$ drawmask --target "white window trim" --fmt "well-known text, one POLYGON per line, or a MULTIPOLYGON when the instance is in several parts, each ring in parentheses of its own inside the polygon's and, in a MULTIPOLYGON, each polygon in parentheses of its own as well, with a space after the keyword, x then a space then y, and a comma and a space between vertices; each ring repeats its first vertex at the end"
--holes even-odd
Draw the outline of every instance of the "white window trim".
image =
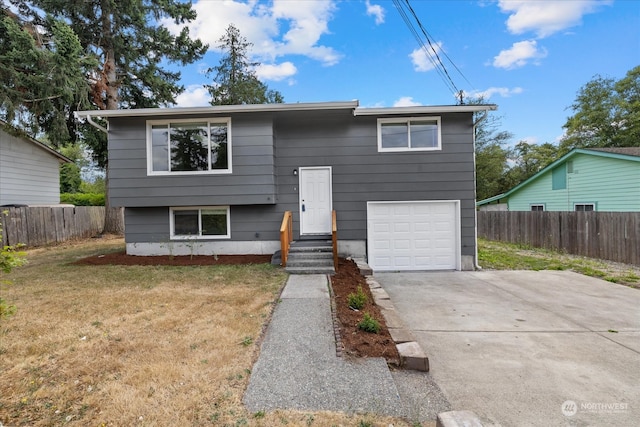
POLYGON ((377 119, 377 130, 378 152, 403 152, 426 151, 438 151, 442 149, 441 124, 441 116, 425 116, 423 117, 386 118, 381 118, 377 119), (431 120, 435 121, 437 126, 437 147, 423 147, 413 148, 411 147, 410 132, 410 121, 429 121, 431 120), (381 131, 382 124, 387 124, 392 123, 408 124, 408 147, 401 147, 383 148, 382 145, 382 129, 381 131))
POLYGON ((589 205, 593 206, 593 211, 594 213, 597 209, 597 206, 595 202, 574 202, 573 207, 573 211, 576 212, 576 208, 578 205, 585 206, 589 205))
POLYGON ((204 118, 176 119, 148 120, 146 123, 146 142, 147 164, 147 176, 166 176, 189 175, 232 174, 232 129, 230 117, 217 117, 215 118, 204 118), (153 171, 152 134, 152 126, 173 123, 196 123, 199 122, 207 122, 210 127, 213 124, 227 124, 227 141, 228 169, 215 169, 204 171, 153 171))
POLYGON ((231 238, 230 227, 231 223, 230 214, 230 206, 190 206, 188 207, 170 207, 169 211, 170 229, 170 236, 171 240, 210 240, 229 239, 231 238), (227 225, 227 230, 225 235, 176 235, 175 233, 174 212, 182 210, 198 210, 199 233, 202 233, 202 225, 201 210, 207 210, 210 209, 226 209, 227 225))
POLYGON ((546 211, 546 207, 544 203, 534 203, 530 204, 530 210, 533 211, 532 208, 535 206, 540 206, 542 207, 542 211, 546 211))

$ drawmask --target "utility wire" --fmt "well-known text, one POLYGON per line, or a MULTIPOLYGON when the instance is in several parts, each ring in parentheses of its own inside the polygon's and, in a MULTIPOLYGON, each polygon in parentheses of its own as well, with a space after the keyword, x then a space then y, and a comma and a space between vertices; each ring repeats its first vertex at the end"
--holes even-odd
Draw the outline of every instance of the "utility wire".
POLYGON ((420 47, 424 52, 436 71, 440 76, 443 81, 452 93, 456 93, 457 89, 445 75, 441 67, 431 52, 434 48, 433 47, 429 48, 418 32, 410 18, 399 0, 394 0, 394 3, 397 9, 411 33, 413 34, 420 47))
MULTIPOLYGON (((408 0, 392 0, 395 6, 405 23, 432 64, 445 84, 458 99, 460 103, 463 103, 463 92, 459 90, 441 59, 437 47, 438 45, 422 24, 415 11, 408 0), (420 35, 407 11, 409 12, 417 24, 422 35, 420 35), (426 40, 426 44, 422 37, 426 40)), ((444 56, 448 60, 467 83, 472 86, 466 77, 444 50, 440 50, 444 56)))

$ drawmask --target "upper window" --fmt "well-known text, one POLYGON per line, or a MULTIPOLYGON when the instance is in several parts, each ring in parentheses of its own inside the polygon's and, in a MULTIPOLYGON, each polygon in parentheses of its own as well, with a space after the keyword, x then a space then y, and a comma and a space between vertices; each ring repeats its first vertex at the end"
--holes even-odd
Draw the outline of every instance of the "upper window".
POLYGON ((163 121, 147 121, 147 138, 148 170, 149 174, 187 174, 210 173, 231 173, 231 150, 230 119, 200 120, 199 121, 189 120, 163 121))
POLYGON ((382 119, 378 119, 378 151, 414 151, 441 150, 441 144, 440 117, 426 117, 424 118, 408 118, 400 119, 394 118, 382 119))
POLYGON ((209 239, 230 238, 229 207, 224 207, 180 208, 170 208, 171 238, 182 239, 209 239))
POLYGON ((574 204, 574 211, 595 211, 595 204, 593 203, 578 203, 574 204))

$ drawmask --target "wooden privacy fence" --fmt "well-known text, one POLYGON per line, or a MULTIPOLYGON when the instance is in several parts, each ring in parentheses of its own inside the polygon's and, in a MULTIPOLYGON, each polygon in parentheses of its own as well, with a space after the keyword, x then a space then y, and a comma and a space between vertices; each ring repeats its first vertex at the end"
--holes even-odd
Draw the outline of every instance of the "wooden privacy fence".
POLYGON ((2 224, 2 246, 23 244, 29 247, 33 247, 62 242, 73 239, 90 237, 102 232, 105 218, 105 207, 22 207, 20 208, 0 208, 0 220, 2 224))
POLYGON ((479 237, 494 240, 527 245, 561 251, 572 254, 632 264, 640 265, 640 212, 559 212, 499 211, 477 211, 479 237))

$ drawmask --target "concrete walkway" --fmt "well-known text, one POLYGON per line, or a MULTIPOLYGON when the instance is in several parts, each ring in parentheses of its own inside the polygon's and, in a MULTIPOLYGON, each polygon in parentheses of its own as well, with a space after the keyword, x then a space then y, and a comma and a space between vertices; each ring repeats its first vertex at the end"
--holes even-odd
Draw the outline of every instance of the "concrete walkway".
POLYGON ((434 420, 437 413, 450 409, 448 403, 428 374, 420 372, 391 372, 383 358, 375 358, 355 360, 337 357, 331 312, 327 275, 291 275, 276 307, 262 344, 259 358, 253 368, 249 385, 244 397, 244 402, 250 413, 262 410, 287 409, 316 411, 323 410, 347 412, 366 412, 394 416, 401 416, 416 420, 434 420))
POLYGON ((486 426, 637 426, 640 419, 640 291, 567 271, 487 271, 481 272, 418 273, 388 273, 374 274, 377 280, 389 294, 398 312, 430 358, 431 374, 455 409, 471 410, 477 414, 486 426))

